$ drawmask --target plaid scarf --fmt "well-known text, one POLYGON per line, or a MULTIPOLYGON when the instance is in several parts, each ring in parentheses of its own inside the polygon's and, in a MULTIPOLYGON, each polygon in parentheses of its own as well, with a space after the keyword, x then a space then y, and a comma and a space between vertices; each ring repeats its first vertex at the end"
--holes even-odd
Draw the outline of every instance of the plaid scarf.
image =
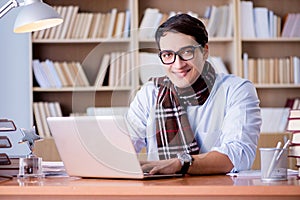
POLYGON ((215 81, 215 71, 211 65, 207 62, 206 62, 202 73, 192 86, 185 88, 178 88, 172 83, 168 77, 159 77, 151 79, 159 89, 156 105, 156 134, 159 158, 162 159, 168 159, 176 157, 178 153, 183 152, 191 154, 198 154, 200 149, 195 138, 190 126, 187 115, 187 106, 203 105, 208 97, 215 81))

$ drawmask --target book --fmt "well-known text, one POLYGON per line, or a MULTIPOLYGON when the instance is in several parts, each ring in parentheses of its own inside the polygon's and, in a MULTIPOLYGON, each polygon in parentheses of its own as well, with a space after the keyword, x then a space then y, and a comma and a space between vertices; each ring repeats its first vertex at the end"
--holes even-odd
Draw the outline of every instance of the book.
POLYGON ((54 77, 50 70, 50 69, 46 63, 44 62, 46 61, 42 61, 41 63, 40 61, 41 70, 44 72, 47 83, 48 81, 48 86, 52 88, 55 88, 56 87, 54 77))
POLYGON ((123 38, 127 38, 130 37, 130 28, 131 22, 130 24, 131 18, 131 14, 130 10, 126 10, 125 13, 125 21, 123 33, 123 38))
POLYGON ((274 12, 272 10, 268 10, 268 25, 269 33, 269 37, 273 37, 275 36, 274 25, 274 12))
POLYGON ((62 87, 62 83, 55 67, 53 62, 51 60, 47 59, 46 59, 44 63, 45 63, 45 64, 48 68, 50 72, 50 74, 51 74, 54 81, 54 84, 56 88, 60 88, 62 87))
POLYGON ((38 133, 42 138, 46 137, 50 137, 52 136, 47 122, 47 117, 61 117, 62 115, 61 107, 60 106, 59 102, 45 102, 39 101, 41 102, 33 102, 33 109, 38 133))
POLYGON ((100 24, 101 17, 101 13, 95 13, 94 15, 93 13, 92 19, 91 28, 88 35, 89 38, 97 38, 97 34, 100 24))
POLYGON ((59 102, 53 102, 54 106, 56 111, 57 117, 62 117, 63 116, 60 104, 59 102))
POLYGON ((290 144, 289 149, 289 156, 292 157, 300 158, 300 145, 294 144, 290 144))
MULTIPOLYGON (((50 27, 50 32, 48 38, 49 39, 54 39, 56 32, 56 31, 58 27, 59 26, 55 26, 51 28, 50 27)), ((58 6, 57 5, 56 10, 59 15, 61 15, 62 11, 62 7, 64 6, 58 6)))
POLYGON ((57 117, 59 115, 57 115, 55 106, 54 102, 49 102, 48 104, 49 112, 49 116, 57 117))
POLYGON ((52 136, 50 130, 49 126, 48 125, 47 118, 51 116, 51 114, 49 104, 51 102, 42 102, 44 107, 45 115, 45 119, 42 120, 45 120, 46 124, 46 126, 45 124, 47 131, 46 129, 45 135, 46 137, 50 137, 52 136))
POLYGON ((159 10, 156 8, 146 8, 144 12, 144 14, 140 23, 139 28, 139 37, 140 39, 144 39, 151 38, 151 36, 152 30, 156 28, 154 24, 155 22, 156 17, 159 13, 159 10))
POLYGON ((48 88, 49 86, 47 79, 46 80, 45 75, 41 68, 42 68, 41 65, 40 61, 38 59, 34 59, 32 62, 33 72, 34 72, 34 76, 38 84, 41 88, 48 88))
POLYGON ((94 81, 94 86, 99 87, 103 85, 103 82, 106 75, 106 73, 110 63, 110 54, 104 54, 102 58, 101 63, 98 70, 95 82, 94 81))
POLYGON ((107 38, 109 34, 107 33, 109 33, 110 21, 111 17, 111 13, 109 12, 105 14, 103 21, 103 30, 101 30, 101 34, 100 37, 103 38, 107 38))
POLYGON ((292 110, 294 109, 290 110, 290 115, 289 113, 287 128, 286 130, 289 131, 293 132, 296 131, 300 131, 300 110, 292 110))
POLYGON ((248 58, 248 79, 254 83, 257 83, 257 60, 253 58, 248 58))
POLYGON ((60 15, 64 21, 64 22, 56 27, 54 35, 54 39, 59 39, 62 31, 62 29, 64 25, 65 20, 67 12, 67 8, 66 6, 62 6, 61 8, 61 12, 60 15))
POLYGON ((73 7, 72 12, 69 24, 66 35, 65 34, 65 38, 70 39, 72 36, 73 31, 74 33, 74 28, 77 14, 79 9, 79 6, 74 6, 74 9, 73 7))
POLYGON ((256 7, 252 10, 254 10, 254 24, 256 36, 258 38, 266 38, 270 37, 269 30, 268 12, 268 9, 264 7, 256 7))
POLYGON ((77 67, 75 63, 76 62, 68 62, 67 64, 72 76, 73 82, 73 86, 84 86, 84 83, 80 75, 77 67))
POLYGON ((289 120, 288 123, 287 130, 292 132, 291 141, 289 147, 289 157, 293 157, 296 158, 296 167, 298 167, 299 172, 298 176, 300 179, 300 109, 292 110, 294 109, 290 110, 289 120))
POLYGON ((115 52, 116 54, 115 66, 114 81, 114 86, 119 86, 121 85, 120 81, 121 82, 120 78, 121 76, 121 65, 120 58, 121 52, 115 52))
POLYGON ((127 59, 126 52, 122 52, 120 56, 120 78, 119 76, 120 80, 120 84, 121 86, 125 86, 126 84, 126 77, 127 65, 126 67, 127 63, 127 59))
POLYGON ((249 71, 249 67, 248 63, 249 63, 248 59, 248 55, 245 51, 243 54, 243 76, 245 79, 249 79, 249 73, 248 69, 249 71))
POLYGON ((77 13, 75 19, 73 30, 71 36, 71 38, 77 38, 75 39, 79 38, 79 37, 81 30, 82 27, 81 27, 83 19, 83 13, 77 13))
POLYGON ((290 32, 290 37, 300 37, 300 13, 297 13, 295 19, 294 18, 295 22, 293 24, 292 30, 290 32))
POLYGON ((293 132, 292 135, 291 144, 300 145, 300 131, 296 132, 293 132))
POLYGON ((228 11, 228 15, 227 22, 228 23, 226 28, 225 37, 232 37, 233 35, 233 22, 234 18, 233 13, 234 13, 233 11, 234 7, 233 9, 233 4, 231 3, 229 3, 227 13, 228 11))
POLYGON ((284 18, 284 22, 281 35, 283 37, 291 37, 291 32, 296 22, 297 15, 294 13, 288 13, 284 18))
POLYGON ((118 14, 117 12, 116 24, 114 34, 113 32, 113 37, 117 38, 121 38, 123 35, 124 26, 125 22, 125 12, 119 12, 118 14))
POLYGON ((117 8, 113 8, 111 11, 109 22, 108 27, 107 37, 109 38, 113 37, 113 35, 116 25, 117 12, 117 8))
POLYGON ((43 127, 43 134, 45 137, 49 137, 51 136, 49 128, 47 122, 46 117, 47 119, 47 112, 45 108, 46 108, 44 104, 44 102, 38 102, 38 108, 40 113, 42 125, 43 127))
POLYGON ((42 120, 41 115, 38 104, 37 102, 33 102, 33 112, 36 124, 37 132, 39 136, 43 138, 44 136, 45 138, 44 132, 42 120))
POLYGON ((218 7, 213 5, 211 7, 211 11, 208 23, 207 29, 209 37, 215 37, 217 33, 217 30, 221 23, 221 15, 222 13, 221 8, 218 7))
POLYGON ((115 52, 111 52, 110 55, 111 60, 110 58, 109 74, 108 85, 111 86, 115 86, 116 82, 115 77, 117 65, 117 53, 115 52))
POLYGON ((90 84, 85 72, 83 68, 83 67, 80 62, 73 62, 73 64, 77 70, 79 76, 82 82, 82 86, 89 86, 90 84))
POLYGON ((219 14, 220 18, 221 18, 219 22, 220 22, 218 26, 217 27, 215 36, 218 37, 225 37, 227 29, 229 24, 228 19, 229 21, 229 6, 227 5, 223 5, 218 8, 218 9, 220 13, 219 14))
POLYGON ((240 4, 240 17, 241 37, 244 38, 254 38, 255 36, 254 20, 253 11, 253 2, 251 1, 241 1, 240 4))
POLYGON ((65 76, 61 66, 58 62, 55 62, 53 63, 57 73, 61 81, 62 87, 67 87, 68 85, 68 83, 65 76))
POLYGON ((125 86, 130 86, 132 81, 131 80, 131 76, 132 70, 131 66, 132 66, 131 62, 133 54, 132 52, 128 52, 130 53, 126 53, 126 62, 125 67, 126 65, 125 74, 126 74, 125 77, 125 86))
POLYGON ((69 6, 67 6, 66 9, 66 13, 64 19, 64 21, 62 25, 61 34, 59 36, 60 39, 64 39, 65 38, 67 34, 68 28, 70 25, 71 18, 73 13, 73 11, 75 7, 71 5, 69 6))
POLYGON ((92 13, 86 13, 85 16, 84 24, 83 24, 84 26, 82 30, 83 30, 83 33, 82 33, 80 38, 84 38, 84 39, 88 38, 92 23, 93 15, 92 13))
POLYGON ((60 64, 64 75, 67 81, 67 85, 70 86, 74 86, 74 79, 70 70, 67 62, 61 62, 60 64))
POLYGON ((106 15, 105 13, 101 13, 100 16, 100 18, 96 34, 96 38, 102 38, 104 36, 105 26, 106 19, 106 15))

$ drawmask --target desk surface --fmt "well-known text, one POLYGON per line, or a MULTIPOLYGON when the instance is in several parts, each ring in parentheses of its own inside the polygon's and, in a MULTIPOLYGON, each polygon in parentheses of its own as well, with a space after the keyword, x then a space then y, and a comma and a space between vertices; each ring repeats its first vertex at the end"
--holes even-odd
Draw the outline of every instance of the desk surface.
POLYGON ((196 176, 164 179, 148 180, 120 180, 98 179, 84 179, 73 177, 54 177, 46 178, 41 181, 33 183, 28 183, 22 182, 16 178, 9 180, 4 180, 0 181, 0 199, 18 199, 21 195, 23 199, 41 199, 41 197, 48 199, 119 199, 123 197, 125 199, 173 199, 180 198, 181 200, 190 199, 201 199, 202 196, 205 199, 239 199, 243 196, 243 199, 270 199, 274 200, 279 199, 300 199, 300 180, 293 176, 289 177, 287 181, 280 181, 265 183, 258 178, 240 177, 232 177, 224 175, 219 175, 215 176, 196 176))

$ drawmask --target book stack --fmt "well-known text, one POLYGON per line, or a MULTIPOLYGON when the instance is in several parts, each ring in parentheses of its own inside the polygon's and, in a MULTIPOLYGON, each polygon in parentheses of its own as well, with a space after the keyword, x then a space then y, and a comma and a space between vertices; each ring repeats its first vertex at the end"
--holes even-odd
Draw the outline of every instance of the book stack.
POLYGON ((253 83, 262 84, 300 84, 300 58, 297 56, 292 56, 281 58, 248 58, 247 52, 243 52, 243 60, 244 78, 250 79, 253 83))
POLYGON ((132 62, 131 64, 132 59, 131 57, 133 54, 129 52, 111 52, 103 55, 100 64, 94 84, 95 87, 98 88, 102 86, 108 86, 112 87, 117 86, 124 86, 126 87, 131 85, 131 72, 132 74, 131 68, 132 62), (105 78, 109 78, 108 79, 107 83, 104 82, 105 78))
POLYGON ((207 28, 209 36, 210 37, 232 37, 233 33, 233 6, 230 2, 230 4, 220 5, 222 6, 217 6, 213 5, 206 8, 204 19, 205 17, 207 20, 207 28))
POLYGON ((241 36, 244 38, 265 38, 280 37, 281 35, 281 27, 282 19, 278 16, 271 10, 270 10, 265 7, 254 7, 252 1, 241 1, 240 4, 240 11, 241 9, 240 16, 241 36))
POLYGON ((128 38, 130 35, 130 20, 131 16, 129 10, 123 11, 118 11, 116 7, 110 10, 110 11, 105 13, 103 12, 92 13, 88 12, 79 12, 79 6, 69 5, 71 6, 58 6, 54 7, 56 11, 60 14, 64 20, 62 24, 56 27, 39 31, 33 33, 33 39, 84 39, 107 38, 128 38))
POLYGON ((62 115, 61 107, 60 106, 59 102, 34 102, 33 105, 33 111, 36 124, 38 133, 42 138, 47 138, 52 137, 52 135, 48 126, 47 119, 47 117, 61 117, 62 115))
POLYGON ((76 86, 88 86, 90 85, 83 68, 81 64, 78 62, 54 62, 48 59, 42 62, 37 59, 33 61, 33 68, 34 76, 38 84, 41 88, 56 88, 76 86))
POLYGON ((300 109, 296 110, 290 110, 290 114, 288 119, 287 130, 288 131, 292 132, 292 139, 289 148, 289 155, 290 157, 294 157, 296 160, 296 167, 298 167, 298 178, 300 178, 300 109))
MULTIPOLYGON (((186 13, 202 21, 206 26, 210 37, 232 37, 233 33, 233 7, 232 4, 230 4, 219 6, 207 6, 204 16, 199 16, 199 14, 192 11, 189 11, 186 13)), ((153 39, 157 27, 169 18, 179 13, 178 12, 172 11, 168 13, 163 13, 157 8, 146 8, 143 16, 139 26, 139 39, 153 39)))

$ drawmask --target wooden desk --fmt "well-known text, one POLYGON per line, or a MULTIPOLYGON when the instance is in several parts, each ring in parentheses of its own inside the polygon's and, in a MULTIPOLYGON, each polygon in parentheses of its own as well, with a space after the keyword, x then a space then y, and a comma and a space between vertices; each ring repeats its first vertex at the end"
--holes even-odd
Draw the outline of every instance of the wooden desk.
POLYGON ((62 178, 46 178, 42 181, 30 184, 21 182, 16 179, 0 182, 0 199, 10 200, 11 199, 33 200, 38 199, 62 199, 66 200, 71 199, 140 199, 147 200, 160 199, 169 200, 178 199, 182 200, 197 199, 213 200, 224 199, 228 199, 233 200, 242 198, 248 200, 259 199, 286 200, 284 199, 295 200, 300 200, 300 181, 295 177, 289 177, 287 181, 280 181, 268 183, 261 182, 260 178, 244 178, 232 177, 224 175, 216 176, 201 176, 177 178, 154 180, 122 180, 88 179, 83 179, 74 177, 62 178))

